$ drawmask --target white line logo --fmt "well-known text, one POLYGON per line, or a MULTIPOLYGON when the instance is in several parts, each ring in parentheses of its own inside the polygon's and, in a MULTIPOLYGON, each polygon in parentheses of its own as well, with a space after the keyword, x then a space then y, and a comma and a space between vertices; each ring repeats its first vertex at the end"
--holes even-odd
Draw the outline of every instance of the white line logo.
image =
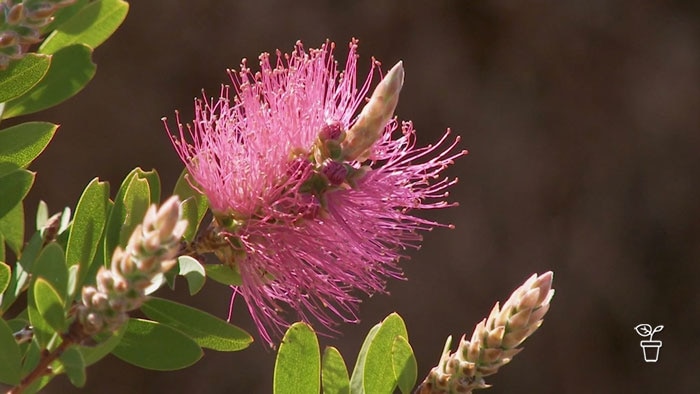
POLYGON ((658 340, 653 340, 653 336, 654 334, 663 330, 664 326, 660 325, 652 329, 652 326, 648 324, 639 324, 633 329, 641 336, 649 339, 640 341, 640 345, 642 348, 645 362, 657 362, 659 357, 660 349, 662 346, 662 341, 658 340))

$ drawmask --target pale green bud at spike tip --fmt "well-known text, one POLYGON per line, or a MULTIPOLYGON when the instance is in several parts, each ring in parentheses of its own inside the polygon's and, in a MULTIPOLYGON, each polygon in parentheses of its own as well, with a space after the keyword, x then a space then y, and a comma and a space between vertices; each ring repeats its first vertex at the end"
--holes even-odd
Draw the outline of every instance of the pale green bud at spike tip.
POLYGON ((346 138, 342 145, 344 158, 349 161, 356 160, 363 161, 369 153, 370 149, 381 136, 387 124, 393 116, 404 80, 404 69, 400 60, 386 75, 376 87, 369 101, 362 110, 353 126, 348 130, 346 138))

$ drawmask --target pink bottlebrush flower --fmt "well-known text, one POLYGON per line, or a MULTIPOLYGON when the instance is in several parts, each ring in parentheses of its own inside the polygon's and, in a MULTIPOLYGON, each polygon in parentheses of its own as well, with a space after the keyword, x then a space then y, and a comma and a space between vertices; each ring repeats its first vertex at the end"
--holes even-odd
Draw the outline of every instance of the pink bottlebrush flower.
POLYGON ((368 79, 358 88, 356 73, 357 41, 352 40, 344 72, 339 72, 332 54, 335 45, 327 42, 318 49, 305 50, 299 41, 292 53, 283 55, 278 50, 276 65, 272 65, 268 53, 260 55, 260 72, 251 72, 244 59, 239 72, 228 71, 234 87, 222 87, 220 98, 195 100, 195 122, 185 127, 178 123, 179 134, 170 134, 173 145, 188 169, 194 187, 207 196, 215 219, 215 228, 228 251, 212 251, 240 272, 242 283, 233 290, 243 296, 262 337, 270 343, 291 322, 285 312, 294 311, 301 320, 318 323, 333 332, 337 321, 356 322, 359 300, 356 290, 369 294, 383 292, 387 278, 403 278, 397 263, 409 246, 417 248, 422 238, 418 231, 444 225, 412 215, 412 210, 449 207, 457 204, 445 202, 446 189, 458 181, 441 177, 441 172, 458 157, 467 153, 455 149, 460 137, 450 138, 449 131, 434 145, 417 148, 414 128, 409 121, 400 125, 392 117, 403 79, 401 62, 389 72, 358 116, 358 108, 365 100, 379 63, 373 60, 368 79))

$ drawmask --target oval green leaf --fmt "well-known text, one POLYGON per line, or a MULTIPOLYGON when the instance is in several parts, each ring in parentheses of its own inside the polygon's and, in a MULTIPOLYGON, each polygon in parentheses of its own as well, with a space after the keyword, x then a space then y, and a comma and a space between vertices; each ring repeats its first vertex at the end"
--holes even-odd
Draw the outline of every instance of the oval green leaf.
POLYGON ((10 283, 11 274, 11 270, 10 266, 1 261, 0 262, 0 296, 4 293, 7 288, 9 283, 10 283))
POLYGON ((231 286, 239 286, 242 284, 242 280, 240 274, 237 269, 235 269, 223 264, 208 264, 204 266, 207 276, 213 280, 220 283, 231 286))
POLYGON ((2 117, 4 119, 36 112, 58 104, 78 93, 94 77, 96 66, 91 60, 92 48, 81 44, 62 48, 52 56, 51 66, 43 79, 27 92, 21 96, 6 103, 6 107, 2 117))
POLYGON ((48 282, 58 294, 63 303, 66 298, 68 287, 68 269, 65 262, 65 255, 62 247, 57 243, 51 242, 44 248, 35 263, 32 273, 35 278, 42 278, 48 282))
POLYGON ((64 303, 56 289, 46 280, 43 278, 37 278, 34 287, 34 301, 39 313, 54 331, 60 333, 64 331, 66 324, 64 309, 64 303))
POLYGON ((70 289, 71 293, 82 287, 97 252, 107 220, 107 215, 109 195, 109 183, 101 182, 96 177, 87 185, 78 202, 69 235, 66 250, 66 263, 68 267, 79 266, 75 288, 70 289))
POLYGON ((417 362, 412 348, 407 339, 402 336, 397 336, 394 341, 391 354, 393 371, 399 388, 403 394, 411 394, 417 379, 417 362))
POLYGON ((310 326, 302 322, 296 322, 288 329, 280 345, 275 364, 273 390, 273 394, 318 394, 320 390, 320 351, 317 336, 310 326))
POLYGON ((141 306, 141 310, 149 318, 177 329, 192 338, 199 346, 219 351, 237 351, 248 347, 254 340, 247 332, 212 315, 194 308, 168 300, 153 297, 141 306))
POLYGON ((7 168, 5 163, 11 163, 20 168, 26 168, 44 150, 51 140, 57 130, 58 125, 46 122, 26 122, 0 131, 0 162, 3 162, 2 168, 7 168))
POLYGON ((72 384, 77 387, 83 387, 86 382, 86 372, 85 370, 86 366, 82 355, 78 349, 73 346, 65 350, 61 355, 59 359, 64 369, 64 370, 72 384))
POLYGON ((146 369, 165 371, 176 370, 185 368, 197 362, 203 355, 201 348, 190 338, 181 332, 169 326, 148 320, 138 319, 129 319, 126 331, 120 342, 112 352, 118 358, 133 365, 146 369))
POLYGON ((51 57, 46 55, 39 54, 28 53, 22 59, 11 62, 8 68, 0 73, 0 102, 5 102, 20 96, 29 90, 43 78, 49 68, 51 61, 51 57))
POLYGON ((48 214, 49 214, 48 206, 44 200, 40 200, 37 208, 36 217, 36 227, 37 231, 42 229, 46 224, 49 218, 48 214))
POLYGON ((351 392, 359 394, 364 392, 364 372, 367 355, 370 345, 380 328, 382 323, 378 323, 370 329, 358 354, 351 378, 350 382, 351 388, 351 392))
POLYGON ((125 19, 130 5, 124 1, 120 0, 102 0, 92 2, 57 28, 44 42, 38 52, 49 54, 53 53, 72 44, 84 44, 92 48, 96 48, 112 35, 125 19))
POLYGON ((350 387, 349 378, 345 362, 339 351, 334 347, 327 347, 324 352, 322 364, 322 385, 324 394, 350 394, 350 387))
POLYGON ((122 326, 120 329, 113 333, 107 334, 99 334, 94 338, 98 343, 97 345, 88 347, 79 346, 79 350, 84 360, 85 366, 89 366, 100 360, 113 351, 116 346, 118 345, 126 331, 126 327, 122 326))
POLYGON ((146 212, 150 204, 151 192, 148 179, 142 176, 144 172, 139 168, 134 168, 125 178, 120 187, 114 200, 114 204, 110 212, 105 231, 105 256, 111 256, 113 252, 118 245, 125 246, 135 227, 143 221, 146 212))
POLYGON ((193 181, 185 168, 178 179, 174 189, 173 194, 179 196, 182 202, 181 206, 184 218, 188 220, 188 227, 183 237, 186 241, 192 241, 196 235, 198 228, 208 209, 208 203, 206 197, 193 188, 187 180, 193 181))
POLYGON ((21 378, 21 355, 19 346, 16 341, 10 328, 6 322, 2 319, 0 319, 0 349, 3 349, 0 352, 0 383, 11 385, 15 385, 19 383, 21 378))
POLYGON ((0 218, 3 218, 7 214, 18 204, 22 201, 30 189, 33 183, 35 174, 34 173, 24 169, 17 169, 1 177, 0 178, 0 191, 1 189, 3 194, 0 200, 0 218))
POLYGON ((395 339, 400 336, 408 338, 406 327, 401 317, 394 312, 385 318, 371 343, 367 352, 367 357, 365 361, 363 385, 366 393, 391 393, 396 387, 397 382, 394 376, 392 365, 392 357, 391 353, 395 339))
POLYGON ((190 256, 179 256, 178 261, 179 275, 183 276, 186 278, 190 295, 193 295, 199 292, 204 285, 206 278, 206 273, 204 267, 195 259, 190 256))

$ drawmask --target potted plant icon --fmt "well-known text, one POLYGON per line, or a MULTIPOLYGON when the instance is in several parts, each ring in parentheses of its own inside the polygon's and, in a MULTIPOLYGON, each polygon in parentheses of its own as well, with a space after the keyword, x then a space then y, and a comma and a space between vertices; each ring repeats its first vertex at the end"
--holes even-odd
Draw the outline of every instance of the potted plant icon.
POLYGON ((653 340, 652 338, 654 334, 663 330, 664 326, 660 325, 652 329, 652 326, 648 324, 640 324, 635 327, 635 331, 642 337, 649 337, 648 340, 643 340, 639 342, 643 350, 644 358, 645 362, 657 362, 658 360, 660 349, 662 345, 662 341, 658 340, 653 340))

